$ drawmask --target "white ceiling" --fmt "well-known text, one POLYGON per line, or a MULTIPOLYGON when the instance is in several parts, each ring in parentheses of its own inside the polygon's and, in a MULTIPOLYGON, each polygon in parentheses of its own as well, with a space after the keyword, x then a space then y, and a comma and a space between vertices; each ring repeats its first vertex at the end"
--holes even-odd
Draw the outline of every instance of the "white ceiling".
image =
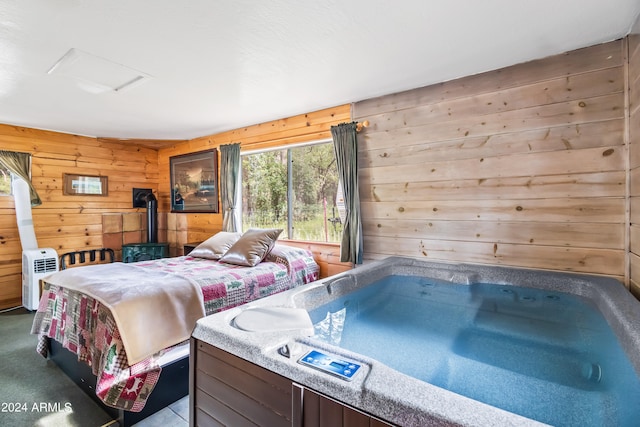
POLYGON ((0 0, 0 123, 99 137, 143 139, 188 139, 449 80, 620 38, 628 34, 640 11, 639 0, 299 0, 0 0), (53 65, 72 48, 151 76, 129 90, 96 93, 80 81, 57 73, 47 74, 53 65))

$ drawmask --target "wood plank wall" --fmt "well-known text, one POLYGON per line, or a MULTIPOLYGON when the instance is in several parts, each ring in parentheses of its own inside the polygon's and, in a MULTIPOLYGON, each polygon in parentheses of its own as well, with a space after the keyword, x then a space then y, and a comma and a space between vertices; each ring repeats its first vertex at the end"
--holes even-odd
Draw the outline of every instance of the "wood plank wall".
MULTIPOLYGON (((170 211, 170 165, 169 158, 173 156, 216 148, 224 144, 241 143, 241 151, 250 151, 331 138, 330 126, 351 121, 350 104, 263 123, 191 140, 159 149, 158 159, 160 180, 158 190, 159 210, 166 212, 170 211)), ((186 216, 185 233, 176 233, 176 240, 169 243, 174 247, 175 254, 179 254, 183 243, 203 241, 222 229, 222 214, 177 213, 169 215, 169 223, 180 223, 173 217, 180 217, 183 223, 186 216)), ((305 247, 312 251, 321 268, 321 273, 323 277, 351 268, 350 264, 339 262, 339 244, 321 244, 309 242, 297 242, 292 244, 305 247)))
MULTIPOLYGON (((14 126, 0 125, 0 146, 5 150, 30 153, 32 157, 32 181, 44 204, 32 210, 35 231, 39 247, 52 247, 60 254, 68 251, 102 247, 102 214, 113 212, 138 212, 132 206, 132 187, 157 188, 158 174, 157 150, 150 149, 124 143, 104 142, 91 138, 14 126), (63 173, 108 176, 108 197, 63 195, 63 173)), ((21 279, 22 249, 19 238, 13 197, 0 197, 0 309, 21 304, 21 279)))
POLYGON ((630 205, 629 251, 630 277, 629 285, 632 292, 640 300, 640 21, 636 23, 633 32, 628 38, 628 53, 629 61, 628 76, 629 100, 628 104, 629 116, 628 126, 629 130, 629 183, 630 205))
POLYGON ((602 274, 625 280, 626 191, 625 100, 625 39, 436 85, 355 103, 353 109, 353 120, 369 120, 371 125, 360 134, 359 147, 365 259, 376 259, 395 254, 425 259, 501 265, 602 274))
MULTIPOLYGON (((187 141, 177 141, 164 148, 154 149, 167 141, 124 141, 76 136, 0 124, 1 149, 26 152, 33 154, 33 181, 45 204, 32 210, 39 246, 56 248, 57 252, 102 246, 102 214, 140 212, 131 208, 131 187, 157 188, 160 212, 167 215, 168 235, 175 249, 188 241, 200 241, 221 229, 222 214, 169 214, 169 157, 241 141, 243 151, 329 138, 329 126, 353 119, 372 123, 360 135, 361 192, 365 235, 365 258, 369 260, 396 254, 445 261, 483 263, 602 274, 629 281, 633 290, 640 282, 640 136, 640 49, 637 36, 487 73, 353 104, 353 117, 349 104, 187 141), (62 173, 109 176, 109 197, 62 196, 62 173)), ((12 197, 0 197, 0 309, 21 304, 21 251, 12 197)), ((325 277, 351 267, 339 262, 338 246, 296 242, 292 243, 313 250, 325 277)))

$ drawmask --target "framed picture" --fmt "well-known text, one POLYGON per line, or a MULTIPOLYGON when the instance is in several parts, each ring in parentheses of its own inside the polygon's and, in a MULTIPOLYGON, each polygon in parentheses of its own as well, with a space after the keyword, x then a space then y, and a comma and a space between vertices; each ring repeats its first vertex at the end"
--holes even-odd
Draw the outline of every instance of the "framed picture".
POLYGON ((63 174, 63 195, 85 195, 108 196, 108 177, 104 176, 78 175, 72 174, 63 174))
POLYGON ((199 212, 218 213, 218 184, 217 161, 217 149, 170 157, 171 206, 171 212, 199 212))

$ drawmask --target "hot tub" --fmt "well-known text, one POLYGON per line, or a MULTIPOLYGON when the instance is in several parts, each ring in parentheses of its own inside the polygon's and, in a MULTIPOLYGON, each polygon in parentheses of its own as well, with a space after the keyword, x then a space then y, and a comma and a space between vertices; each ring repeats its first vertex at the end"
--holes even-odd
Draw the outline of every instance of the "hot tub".
POLYGON ((640 417, 640 305, 617 280, 600 277, 523 269, 434 263, 393 257, 299 288, 199 320, 192 336, 356 409, 397 425, 418 426, 434 423, 466 425, 624 425, 631 424, 640 417), (233 320, 253 317, 265 310, 269 316, 254 329, 233 320), (301 308, 310 313, 310 325, 300 318, 301 308))

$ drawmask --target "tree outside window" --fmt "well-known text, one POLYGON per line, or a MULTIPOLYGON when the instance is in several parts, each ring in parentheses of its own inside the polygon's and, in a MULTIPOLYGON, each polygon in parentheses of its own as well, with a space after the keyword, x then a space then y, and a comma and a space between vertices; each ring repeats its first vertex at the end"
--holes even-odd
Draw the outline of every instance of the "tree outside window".
POLYGON ((342 225, 337 203, 338 179, 333 144, 329 142, 251 154, 242 155, 242 222, 244 231, 250 228, 284 228, 282 236, 289 239, 310 241, 337 242, 341 241, 342 225))

